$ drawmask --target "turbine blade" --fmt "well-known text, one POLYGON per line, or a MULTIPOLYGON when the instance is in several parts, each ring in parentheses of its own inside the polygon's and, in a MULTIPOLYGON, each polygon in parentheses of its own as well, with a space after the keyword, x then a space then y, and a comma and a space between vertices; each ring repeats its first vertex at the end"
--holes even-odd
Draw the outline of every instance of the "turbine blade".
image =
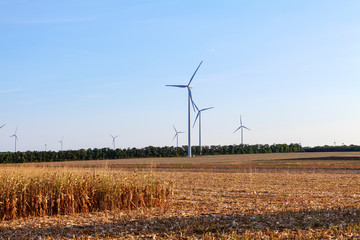
POLYGON ((242 126, 242 119, 240 114, 240 126, 242 126))
POLYGON ((184 132, 177 132, 180 133, 186 133, 184 132))
POLYGON ((174 136, 172 140, 173 142, 174 140, 178 134, 178 131, 174 136))
POLYGON ((208 108, 202 109, 199 111, 205 111, 213 108, 215 107, 210 107, 208 108))
POLYGON ((192 95, 190 88, 188 88, 188 90, 190 98, 194 112, 195 112, 195 105, 194 107, 195 104, 193 100, 192 95))
POLYGON ((165 85, 165 86, 170 87, 174 87, 185 88, 189 86, 186 85, 165 85))
POLYGON ((177 133, 177 131, 174 125, 173 126, 173 127, 176 133, 177 133))
POLYGON ((237 132, 240 128, 241 130, 241 127, 240 127, 236 129, 233 133, 237 132))
POLYGON ((112 134, 108 134, 113 138, 114 138, 112 134))
POLYGON ((242 127, 245 128, 245 129, 250 130, 250 129, 244 126, 242 127))
POLYGON ((4 127, 6 124, 3 124, 0 128, 0 129, 4 127))
POLYGON ((191 83, 193 79, 199 68, 203 61, 201 61, 194 73, 191 78, 187 86, 189 86, 191 83))
POLYGON ((200 111, 198 111, 198 113, 196 117, 194 122, 193 127, 194 128, 196 122, 200 114, 200 111))
POLYGON ((202 110, 199 110, 199 109, 195 103, 194 101, 193 104, 198 112, 202 110))
POLYGON ((120 136, 118 135, 114 137, 116 138, 115 139, 120 136))

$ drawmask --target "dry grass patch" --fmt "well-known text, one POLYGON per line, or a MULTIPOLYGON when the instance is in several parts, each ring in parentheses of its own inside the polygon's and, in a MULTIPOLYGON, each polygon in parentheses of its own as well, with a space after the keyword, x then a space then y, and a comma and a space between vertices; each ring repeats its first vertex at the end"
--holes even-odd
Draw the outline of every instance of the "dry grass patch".
POLYGON ((151 175, 141 175, 131 174, 120 171, 98 170, 80 170, 41 168, 8 168, 0 170, 0 219, 7 220, 20 217, 53 215, 110 210, 117 210, 156 207, 162 206, 167 204, 171 195, 171 183, 162 184, 151 175))

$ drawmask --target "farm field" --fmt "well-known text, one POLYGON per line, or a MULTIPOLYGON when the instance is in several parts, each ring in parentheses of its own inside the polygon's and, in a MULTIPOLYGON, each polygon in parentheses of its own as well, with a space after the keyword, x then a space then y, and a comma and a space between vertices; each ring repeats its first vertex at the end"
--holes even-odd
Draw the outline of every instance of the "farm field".
MULTIPOLYGON (((82 168, 90 172, 100 168, 110 172, 119 171, 125 176, 140 176, 151 175, 161 183, 172 181, 172 198, 169 204, 154 208, 143 208, 63 215, 20 218, 0 221, 0 239, 151 239, 314 239, 360 239, 360 153, 351 153, 300 153, 209 156, 191 158, 175 158, 108 160, 99 161, 43 163, 20 165, 30 168, 37 168, 49 171, 58 171, 62 169, 82 168)), ((18 165, 14 164, 1 166, 1 172, 18 165)))
POLYGON ((151 158, 129 159, 105 160, 72 161, 66 162, 36 163, 27 163, 26 166, 42 166, 65 167, 94 168, 106 168, 115 169, 119 168, 133 170, 131 169, 143 170, 148 169, 167 170, 171 169, 179 171, 183 170, 210 171, 208 170, 230 172, 228 171, 246 172, 252 169, 279 169, 298 170, 303 169, 307 170, 311 169, 315 171, 324 169, 345 170, 360 170, 360 152, 335 152, 313 153, 303 153, 281 153, 259 154, 227 155, 199 156, 192 158, 183 157, 177 158, 151 158))

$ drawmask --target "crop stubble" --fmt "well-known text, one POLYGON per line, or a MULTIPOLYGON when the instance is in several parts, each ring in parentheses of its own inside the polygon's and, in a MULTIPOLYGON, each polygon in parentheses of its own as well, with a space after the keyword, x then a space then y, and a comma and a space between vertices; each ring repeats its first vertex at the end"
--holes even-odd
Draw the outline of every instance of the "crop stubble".
MULTIPOLYGON (((104 238, 108 239, 117 238, 165 238, 216 239, 221 237, 227 239, 264 239, 268 238, 281 239, 296 238, 300 239, 337 238, 360 238, 360 178, 359 174, 332 171, 332 173, 308 171, 300 171, 296 172, 285 169, 266 172, 253 168, 238 172, 216 172, 209 170, 202 172, 170 169, 166 171, 160 171, 145 169, 136 170, 138 175, 147 174, 151 171, 160 181, 173 181, 173 200, 170 206, 151 209, 141 209, 122 211, 103 212, 46 217, 34 217, 0 222, 0 234, 4 239, 8 237, 17 239, 41 236, 45 238, 104 238)), ((134 170, 130 170, 127 174, 133 174, 134 170)))

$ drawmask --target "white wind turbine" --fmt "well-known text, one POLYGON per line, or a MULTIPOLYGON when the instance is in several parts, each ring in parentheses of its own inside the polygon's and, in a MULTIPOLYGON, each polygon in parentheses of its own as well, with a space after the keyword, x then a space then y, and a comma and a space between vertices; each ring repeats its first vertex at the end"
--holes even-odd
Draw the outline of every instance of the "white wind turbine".
POLYGON ((195 106, 198 112, 194 122, 193 127, 194 127, 197 120, 198 118, 199 120, 199 140, 200 156, 202 153, 201 138, 201 113, 204 111, 214 108, 214 107, 205 108, 203 109, 199 109, 195 103, 195 106))
POLYGON ((119 135, 115 136, 114 136, 110 134, 111 138, 112 136, 113 142, 112 140, 113 146, 114 151, 115 149, 115 140, 118 136, 119 135))
POLYGON ((190 105, 192 104, 194 110, 195 112, 194 104, 192 98, 191 90, 192 86, 190 85, 195 75, 202 63, 202 61, 201 61, 191 78, 188 84, 186 85, 167 85, 165 86, 174 87, 183 88, 187 88, 188 92, 188 157, 191 157, 191 135, 190 118, 190 105))
POLYGON ((62 137, 61 141, 58 142, 61 143, 61 151, 63 151, 63 138, 65 137, 62 137))
POLYGON ((176 143, 177 141, 177 148, 178 146, 178 134, 181 133, 185 133, 183 132, 178 132, 174 125, 173 124, 174 131, 175 129, 175 134, 173 140, 176 138, 177 139, 176 143))
POLYGON ((17 133, 17 126, 15 132, 15 133, 9 137, 14 137, 15 145, 15 153, 17 151, 16 146, 17 148, 17 144, 16 144, 18 140, 17 133))
POLYGON ((233 133, 234 133, 240 129, 241 129, 241 145, 243 145, 243 129, 251 130, 242 124, 242 119, 240 114, 240 127, 237 128, 233 133))

